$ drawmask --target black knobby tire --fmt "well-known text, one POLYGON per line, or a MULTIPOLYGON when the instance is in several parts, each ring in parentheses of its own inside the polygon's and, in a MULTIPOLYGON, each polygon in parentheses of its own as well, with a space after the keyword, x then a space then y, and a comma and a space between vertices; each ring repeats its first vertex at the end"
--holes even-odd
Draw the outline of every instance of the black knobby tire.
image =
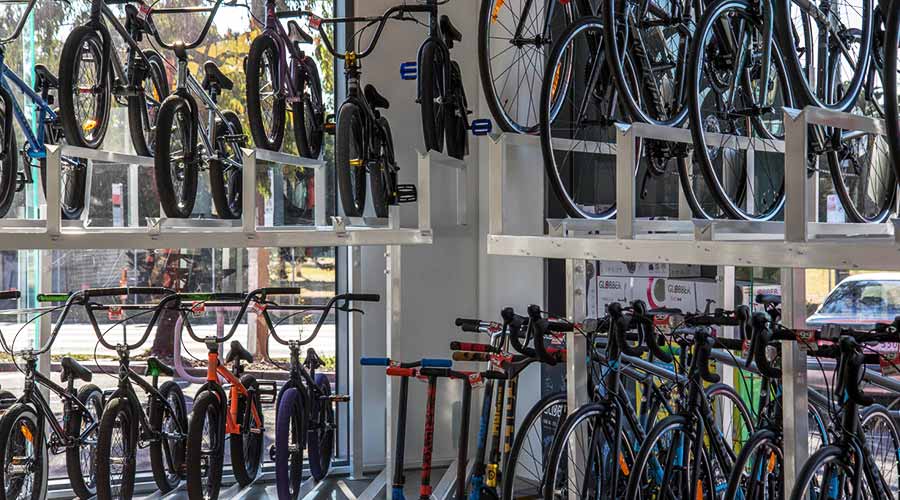
POLYGON ((783 458, 781 454, 780 438, 775 432, 769 429, 761 429, 751 436, 737 455, 728 483, 724 498, 739 498, 737 494, 739 487, 742 492, 741 498, 748 500, 762 500, 766 498, 777 498, 783 492, 783 477, 779 476, 783 473, 783 458), (774 478, 767 477, 761 482, 762 491, 756 489, 753 482, 754 477, 761 466, 772 469, 767 474, 775 474, 774 478), (769 462, 774 459, 770 454, 774 456, 775 463, 770 466, 769 462), (772 496, 765 496, 767 491, 775 494, 772 496), (774 485, 774 490, 767 489, 774 485), (769 454, 763 454, 768 450, 769 454), (760 495, 754 495, 758 491, 760 495), (749 474, 744 473, 749 470, 749 474), (774 483, 770 480, 774 479, 774 483))
MULTIPOLYGON (((60 163, 60 197, 61 217, 66 220, 76 220, 80 218, 86 203, 85 195, 88 181, 87 176, 87 160, 82 158, 63 156, 60 163)), ((48 123, 45 127, 45 143, 57 145, 68 144, 61 130, 56 124, 48 123)), ((48 163, 46 158, 41 158, 39 164, 42 189, 46 197, 47 191, 47 167, 48 163)))
POLYGON ((435 39, 429 38, 421 48, 418 64, 419 72, 419 94, 425 146, 426 150, 443 151, 444 139, 445 115, 449 110, 447 106, 438 102, 443 103, 447 101, 447 90, 445 86, 448 64, 446 52, 435 39))
POLYGON ((239 117, 232 111, 228 110, 223 112, 225 122, 217 119, 213 139, 213 143, 216 149, 216 159, 209 159, 209 176, 210 188, 214 206, 219 217, 223 219, 237 219, 241 217, 242 211, 242 170, 238 166, 240 162, 240 142, 225 138, 229 135, 243 135, 243 130, 239 117), (230 161, 220 161, 225 158, 230 161), (229 123, 232 128, 229 132, 229 123))
POLYGON ((240 380, 242 385, 249 391, 250 400, 243 396, 238 396, 237 413, 237 420, 241 430, 240 434, 233 434, 229 436, 232 466, 236 479, 241 486, 245 486, 255 480, 261 463, 262 457, 264 434, 263 414, 260 402, 259 385, 255 378, 250 375, 243 375, 240 380), (260 420, 260 426, 256 425, 252 410, 254 406, 260 420), (252 406, 248 405, 249 401, 253 401, 252 406))
MULTIPOLYGON (((522 484, 522 475, 516 473, 516 469, 520 462, 519 456, 524 452, 529 454, 520 461, 534 467, 534 457, 541 456, 549 447, 550 441, 562 427, 566 419, 567 401, 565 391, 546 396, 533 405, 524 418, 519 429, 516 433, 513 444, 504 467, 501 493, 503 500, 512 500, 514 492, 517 488, 517 480, 522 484), (539 431, 544 431, 542 441, 537 444, 525 440, 530 436, 528 430, 537 422, 539 431), (555 418, 555 429, 552 425, 544 427, 548 418, 555 418), (524 448, 527 442, 529 448, 524 448)), ((540 494, 543 476, 539 475, 540 471, 534 470, 536 494, 540 494)))
POLYGON ((157 153, 154 160, 156 185, 161 206, 165 216, 172 218, 186 218, 191 215, 196 197, 198 180, 199 154, 197 150, 197 128, 196 117, 193 113, 192 108, 184 96, 171 95, 165 100, 160 110, 157 123, 157 153))
POLYGON ((335 147, 335 161, 341 205, 346 216, 355 217, 361 217, 365 208, 366 192, 365 179, 366 175, 367 151, 365 151, 365 115, 358 105, 352 102, 346 102, 340 109, 337 124, 335 147))
POLYGON ((224 413, 225 401, 220 402, 217 395, 210 391, 204 391, 195 400, 188 426, 188 436, 186 462, 187 491, 190 499, 197 500, 218 497, 221 484, 224 457, 225 417, 224 413))
POLYGON ((286 102, 284 96, 280 93, 282 85, 279 80, 281 76, 277 65, 280 59, 276 43, 270 36, 262 35, 252 41, 247 58, 246 71, 246 86, 247 114, 252 138, 258 148, 276 151, 280 150, 283 142, 286 116, 286 102), (260 93, 266 85, 272 85, 272 123, 267 125, 264 118, 260 93), (269 70, 269 81, 264 85, 260 85, 260 77, 263 70, 269 70), (277 66, 272 66, 273 61, 277 66))
MULTIPOLYGON (((94 430, 87 438, 88 443, 80 442, 78 447, 66 448, 66 466, 69 479, 74 492, 80 499, 88 499, 97 494, 96 481, 98 430, 96 426, 94 430)), ((86 384, 79 389, 77 395, 78 400, 88 409, 95 424, 99 424, 102 417, 103 407, 103 393, 96 385, 86 384)), ((66 435, 72 438, 80 438, 86 429, 88 424, 80 411, 72 411, 66 423, 66 435)))
POLYGON ((159 109, 163 101, 169 94, 169 87, 164 60, 155 50, 143 50, 144 61, 133 72, 131 78, 135 86, 139 86, 143 91, 140 95, 128 97, 128 115, 129 129, 132 141, 136 154, 143 156, 154 156, 156 145, 156 128, 159 109))
POLYGON ((324 108, 322 86, 318 70, 312 58, 307 57, 299 63, 303 66, 306 76, 305 81, 299 81, 300 75, 299 70, 296 86, 301 92, 302 98, 300 102, 292 104, 293 122, 293 131, 300 156, 313 159, 318 159, 321 153, 324 136, 324 108))
POLYGON ((0 142, 4 146, 0 154, 0 217, 6 216, 14 200, 16 192, 18 172, 18 153, 16 145, 15 130, 11 119, 12 114, 7 114, 6 106, 11 104, 13 98, 6 89, 0 88, 0 103, 5 107, 0 112, 0 142), (10 118, 9 130, 6 130, 7 118, 10 118))
POLYGON ((311 413, 318 423, 317 427, 308 429, 307 434, 307 445, 309 460, 310 472, 313 478, 317 481, 324 479, 328 474, 334 453, 335 425, 335 416, 332 402, 327 398, 332 394, 329 380, 324 374, 318 373, 315 377, 315 382, 320 392, 322 399, 310 401, 311 413))
POLYGON ((181 389, 175 382, 170 380, 162 384, 159 389, 160 395, 172 407, 172 411, 168 410, 163 403, 155 398, 151 401, 149 415, 149 422, 151 429, 154 433, 160 433, 160 439, 151 443, 149 447, 150 460, 154 479, 161 493, 167 493, 177 487, 182 477, 185 458, 185 439, 176 437, 177 435, 186 436, 187 428, 187 414, 185 398, 181 389))
POLYGON ((59 91, 60 117, 67 141, 71 145, 96 149, 102 144, 109 122, 111 99, 111 74, 95 78, 93 93, 97 97, 85 114, 80 112, 81 105, 76 105, 75 98, 77 82, 76 78, 82 67, 83 61, 95 76, 100 74, 101 61, 103 57, 101 37, 93 28, 85 25, 76 27, 68 36, 62 50, 59 65, 59 91))
POLYGON ((138 420, 128 399, 119 396, 107 404, 103 412, 98 433, 97 500, 111 500, 115 498, 131 498, 133 492, 136 470, 136 458, 138 435, 138 420))
POLYGON ((468 152, 467 104, 460 67, 456 61, 451 61, 448 82, 449 87, 447 91, 451 104, 445 111, 445 131, 448 156, 462 160, 468 152))
POLYGON ((30 406, 22 404, 16 404, 7 411, 0 420, 0 486, 0 500, 44 500, 47 495, 48 465, 48 451, 45 441, 38 430, 44 423, 30 406), (29 458, 36 462, 36 466, 32 468, 30 476, 26 478, 11 475, 7 469, 7 464, 14 458, 27 456, 27 450, 31 450, 33 455, 29 458), (34 438, 40 438, 39 447, 32 446, 34 438), (31 488, 31 495, 27 493, 27 488, 31 488), (26 445, 25 441, 31 441, 31 445, 26 445))
POLYGON ((370 188, 375 216, 383 218, 389 216, 389 206, 396 203, 397 176, 393 148, 393 141, 390 125, 386 118, 378 117, 378 126, 381 131, 381 136, 378 141, 379 159, 374 165, 373 170, 369 171, 370 188))
POLYGON ((279 499, 295 499, 299 494, 302 481, 303 455, 305 444, 304 440, 306 435, 306 416, 303 398, 298 388, 291 386, 281 390, 276 417, 275 444, 275 470, 277 491, 279 499))
POLYGON ((829 445, 822 448, 808 458, 801 468, 789 498, 793 500, 807 500, 819 496, 812 493, 820 484, 831 483, 824 475, 817 477, 820 467, 828 466, 832 473, 845 474, 849 477, 852 468, 848 463, 843 449, 835 445, 829 445))

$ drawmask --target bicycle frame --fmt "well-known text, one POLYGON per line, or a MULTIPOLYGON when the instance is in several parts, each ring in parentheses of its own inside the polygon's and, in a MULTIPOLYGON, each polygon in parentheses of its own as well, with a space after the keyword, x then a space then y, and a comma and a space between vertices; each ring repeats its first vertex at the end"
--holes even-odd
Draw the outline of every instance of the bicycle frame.
POLYGON ((249 397, 250 393, 237 377, 220 362, 218 352, 210 350, 208 354, 207 381, 198 392, 211 391, 221 398, 225 393, 219 382, 219 377, 223 378, 230 387, 230 392, 228 400, 228 410, 226 414, 225 433, 230 434, 240 434, 241 430, 237 420, 238 406, 238 396, 244 396, 250 403, 250 410, 256 427, 261 429, 262 423, 258 408, 253 400, 249 397))
MULTIPOLYGON (((28 143, 26 152, 28 157, 32 159, 42 159, 46 157, 45 144, 45 129, 44 124, 49 121, 56 121, 58 116, 44 99, 17 74, 6 66, 5 59, 5 52, 0 49, 0 72, 1 76, 0 83, 3 89, 12 94, 13 87, 21 92, 37 109, 36 132, 34 132, 17 99, 11 99, 14 116, 28 143)), ((25 171, 28 182, 32 179, 30 169, 26 168, 25 171)))
POLYGON ((285 93, 289 100, 301 97, 303 90, 296 85, 291 71, 300 71, 299 67, 288 64, 288 57, 297 62, 303 58, 290 41, 290 35, 281 23, 280 18, 292 17, 301 15, 302 11, 289 11, 277 12, 275 0, 267 0, 265 7, 266 11, 265 24, 263 31, 263 36, 270 36, 275 42, 280 56, 278 72, 281 83, 281 92, 285 93))

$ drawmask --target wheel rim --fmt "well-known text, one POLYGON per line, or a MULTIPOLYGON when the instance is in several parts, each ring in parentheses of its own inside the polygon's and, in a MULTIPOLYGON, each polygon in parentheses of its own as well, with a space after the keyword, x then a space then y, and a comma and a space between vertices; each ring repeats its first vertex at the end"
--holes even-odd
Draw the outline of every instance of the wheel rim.
POLYGON ((303 101, 304 111, 303 117, 304 121, 304 127, 307 137, 307 144, 313 156, 317 158, 320 153, 323 131, 319 120, 317 120, 313 104, 309 96, 305 96, 303 101))
POLYGON ((302 454, 303 448, 302 423, 298 415, 290 415, 291 422, 288 442, 289 447, 290 488, 292 495, 296 495, 299 491, 302 469, 302 454))
MULTIPOLYGON (((97 447, 98 427, 96 427, 82 442, 80 449, 80 469, 86 486, 90 491, 94 491, 96 487, 96 467, 97 447)), ((89 413, 94 423, 99 423, 101 415, 101 407, 97 398, 91 398, 86 405, 89 413)), ((83 417, 81 423, 81 434, 83 435, 89 424, 83 417)))
POLYGON ((38 453, 33 439, 38 435, 37 429, 32 419, 22 416, 12 425, 12 434, 7 442, 5 452, 5 478, 6 482, 4 486, 7 498, 18 499, 31 499, 36 485, 34 476, 40 466, 38 453))
MULTIPOLYGON (((242 178, 240 144, 230 139, 224 138, 219 138, 217 146, 218 150, 218 156, 222 164, 223 185, 226 187, 226 195, 229 211, 235 215, 240 214, 242 209, 241 192, 242 178)), ((223 123, 222 130, 229 135, 238 133, 239 122, 236 124, 232 123, 233 130, 229 131, 223 123)))
POLYGON ((111 491, 114 496, 121 494, 123 489, 124 484, 130 471, 129 462, 131 459, 131 424, 129 416, 124 411, 120 411, 116 416, 112 431, 111 439, 109 460, 110 480, 111 491))
POLYGON ((147 71, 143 83, 143 89, 144 111, 142 114, 142 123, 145 142, 151 153, 155 152, 157 118, 161 105, 162 101, 166 96, 162 96, 162 84, 158 79, 159 77, 158 72, 162 70, 152 62, 147 62, 147 71))
POLYGON ((74 81, 75 85, 73 99, 76 122, 83 140, 89 144, 95 144, 100 138, 103 131, 108 93, 107 82, 101 78, 102 70, 102 61, 101 52, 98 40, 94 37, 88 37, 82 42, 74 69, 74 81))
POLYGON ((897 429, 886 415, 880 412, 874 412, 864 416, 862 425, 866 439, 866 444, 878 469, 889 488, 889 491, 894 499, 900 498, 900 470, 898 470, 898 464, 900 449, 900 437, 897 433, 897 429))
POLYGON ((751 444, 752 448, 742 452, 750 456, 745 464, 739 488, 745 494, 740 498, 751 499, 778 498, 783 490, 783 483, 782 470, 783 458, 781 448, 774 442, 767 439, 760 439, 751 444))
POLYGON ((164 415, 161 430, 163 437, 162 444, 165 463, 167 467, 170 463, 174 465, 176 469, 167 470, 167 478, 170 483, 177 481, 179 477, 179 472, 177 469, 180 465, 178 450, 180 450, 180 441, 177 435, 181 432, 179 423, 184 421, 182 412, 182 408, 180 398, 173 392, 168 395, 167 402, 173 411, 164 410, 164 415))
POLYGON ((544 470, 544 459, 549 453, 550 440, 543 436, 553 436, 565 417, 567 403, 563 400, 555 400, 543 408, 539 416, 531 422, 536 424, 522 430, 522 443, 519 450, 520 454, 512 466, 512 477, 506 479, 510 485, 509 494, 504 497, 510 499, 540 498, 542 493, 544 470))
POLYGON ((201 485, 204 499, 209 499, 214 497, 215 484, 219 478, 215 477, 218 473, 218 461, 221 459, 219 441, 220 437, 219 433, 218 414, 210 405, 204 415, 201 443, 201 468, 202 476, 201 485))
POLYGON ((169 165, 170 170, 169 174, 172 186, 172 191, 175 196, 176 204, 180 211, 186 211, 188 194, 188 184, 187 179, 193 158, 198 153, 191 150, 190 129, 192 122, 186 105, 181 105, 176 112, 172 123, 169 165))
MULTIPOLYGON (((810 500, 836 500, 840 498, 852 498, 853 494, 852 473, 849 467, 836 455, 831 454, 825 457, 818 465, 807 482, 803 485, 799 495, 794 498, 810 500)), ((865 481, 861 482, 865 486, 865 481)))
POLYGON ((362 118, 359 113, 355 113, 351 116, 349 160, 361 162, 358 166, 348 165, 351 188, 354 198, 352 202, 359 214, 364 210, 364 198, 366 187, 365 183, 366 163, 366 154, 363 143, 363 129, 362 118))
POLYGON ((280 80, 280 76, 278 72, 278 59, 276 50, 273 48, 268 48, 263 52, 260 65, 258 79, 259 97, 260 108, 262 119, 262 125, 268 141, 274 142, 278 133, 276 129, 275 123, 277 119, 275 115, 276 103, 283 99, 280 94, 281 87, 280 80))

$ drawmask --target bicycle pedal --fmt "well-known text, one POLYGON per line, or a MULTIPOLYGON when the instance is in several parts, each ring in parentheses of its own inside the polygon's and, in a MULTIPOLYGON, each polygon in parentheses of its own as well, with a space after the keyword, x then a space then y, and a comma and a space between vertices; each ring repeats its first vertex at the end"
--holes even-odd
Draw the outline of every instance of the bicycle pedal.
POLYGON ((260 397, 260 404, 274 404, 277 398, 278 389, 276 381, 258 381, 259 386, 258 389, 258 393, 260 397))
POLYGON ((413 61, 411 62, 407 62, 401 63, 400 68, 400 73, 401 79, 406 80, 416 80, 418 76, 417 62, 413 61))
POLYGON ((274 444, 269 446, 269 456, 270 460, 274 462, 276 459, 275 447, 274 444))
POLYGON ((323 130, 326 134, 334 136, 336 132, 336 126, 335 122, 331 121, 331 122, 326 121, 323 125, 323 130))
POLYGON ((345 403, 350 401, 350 395, 331 395, 329 396, 324 396, 320 399, 332 401, 330 402, 334 403, 345 403))
POLYGON ((491 119, 477 119, 472 121, 470 125, 470 129, 475 136, 486 136, 492 132, 493 126, 491 119))
POLYGON ((417 201, 417 187, 413 184, 398 184, 396 190, 397 194, 396 199, 397 203, 412 203, 417 201))

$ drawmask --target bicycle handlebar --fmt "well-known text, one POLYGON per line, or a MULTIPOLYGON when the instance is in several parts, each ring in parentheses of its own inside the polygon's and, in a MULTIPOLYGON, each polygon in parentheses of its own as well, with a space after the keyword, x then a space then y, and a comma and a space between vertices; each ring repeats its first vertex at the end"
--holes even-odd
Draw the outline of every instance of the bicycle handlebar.
MULTIPOLYGON (((36 4, 37 0, 5 0, 0 3, 29 3, 19 20, 14 29, 12 34, 7 37, 0 39, 0 45, 6 44, 18 38, 23 30, 30 16, 31 12, 36 4)), ((68 6, 68 0, 63 0, 67 4, 68 6)))
MULTIPOLYGON (((201 45, 207 36, 217 12, 224 0, 215 0, 215 4, 211 7, 202 6, 188 7, 167 7, 155 9, 151 8, 148 16, 155 14, 167 15, 172 14, 199 13, 206 12, 210 13, 198 37, 191 44, 185 44, 182 40, 178 40, 172 43, 168 43, 163 40, 158 30, 153 23, 149 23, 152 26, 151 33, 156 40, 163 48, 174 51, 185 50, 191 50, 201 45)), ((227 0, 226 5, 233 6, 237 6, 236 0, 227 0)))
MULTIPOLYGON (((145 343, 156 324, 163 309, 170 306, 173 301, 177 307, 179 296, 173 290, 162 287, 121 287, 117 288, 103 288, 83 290, 72 295, 67 302, 65 311, 67 312, 71 302, 78 301, 84 306, 90 323, 100 343, 108 349, 116 351, 120 347, 130 351, 136 349, 145 343), (111 344, 105 338, 105 334, 101 330, 94 314, 94 309, 109 309, 110 305, 91 304, 89 299, 97 297, 120 296, 123 295, 162 295, 163 299, 153 306, 153 313, 143 333, 138 341, 134 343, 128 343, 127 338, 123 338, 123 344, 111 344)), ((62 324, 63 316, 58 322, 50 340, 54 340, 62 324)))

